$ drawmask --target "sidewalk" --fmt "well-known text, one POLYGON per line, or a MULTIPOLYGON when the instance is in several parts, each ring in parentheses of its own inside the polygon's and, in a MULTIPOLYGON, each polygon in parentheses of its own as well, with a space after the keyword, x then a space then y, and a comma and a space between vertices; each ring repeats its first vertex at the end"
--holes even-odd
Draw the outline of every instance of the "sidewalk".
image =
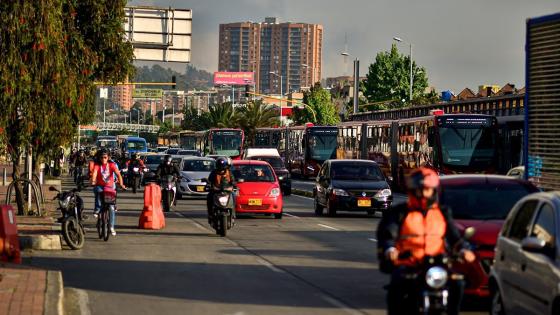
POLYGON ((48 315, 63 314, 63 294, 62 277, 60 271, 50 271, 19 265, 0 263, 0 314, 15 315, 23 314, 42 315, 48 315))

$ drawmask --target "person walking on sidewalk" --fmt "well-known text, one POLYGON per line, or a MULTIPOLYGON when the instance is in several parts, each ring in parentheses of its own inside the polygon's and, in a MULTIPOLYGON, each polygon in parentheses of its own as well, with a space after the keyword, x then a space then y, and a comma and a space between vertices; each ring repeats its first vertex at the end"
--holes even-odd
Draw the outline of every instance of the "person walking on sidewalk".
MULTIPOLYGON (((126 188, 119 170, 116 164, 109 159, 109 153, 106 151, 102 151, 100 155, 100 163, 94 166, 91 183, 94 188, 95 203, 94 216, 98 217, 100 211, 102 206, 102 193, 105 187, 114 188, 115 186, 115 180, 114 176, 116 175, 119 185, 124 191, 126 188)), ((115 217, 114 208, 111 206, 111 216, 110 229, 113 236, 116 235, 115 227, 115 217)))

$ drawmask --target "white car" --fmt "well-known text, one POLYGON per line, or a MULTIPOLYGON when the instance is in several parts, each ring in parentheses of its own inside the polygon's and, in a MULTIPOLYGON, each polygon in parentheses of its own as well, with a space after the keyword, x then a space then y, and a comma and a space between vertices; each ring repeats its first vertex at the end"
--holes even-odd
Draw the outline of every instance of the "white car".
POLYGON ((205 157, 185 156, 180 164, 180 169, 182 178, 179 185, 178 195, 180 199, 183 195, 198 196, 207 196, 206 185, 210 172, 215 168, 215 159, 205 157))

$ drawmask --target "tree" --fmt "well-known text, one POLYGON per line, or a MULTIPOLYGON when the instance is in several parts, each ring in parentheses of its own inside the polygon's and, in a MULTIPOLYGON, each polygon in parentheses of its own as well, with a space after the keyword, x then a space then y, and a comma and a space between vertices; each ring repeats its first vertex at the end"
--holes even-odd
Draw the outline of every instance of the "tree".
POLYGON ((239 126, 239 116, 236 111, 234 111, 231 102, 227 102, 214 106, 210 107, 209 111, 203 114, 206 116, 208 126, 205 127, 224 128, 230 128, 239 126))
POLYGON ((206 129, 209 125, 207 118, 208 118, 205 113, 199 114, 197 108, 190 106, 185 106, 183 110, 183 116, 184 116, 182 124, 182 128, 186 130, 200 131, 206 129))
MULTIPOLYGON (((187 65, 184 73, 182 74, 168 68, 164 68, 158 65, 154 65, 150 67, 145 66, 136 68, 135 82, 170 82, 173 75, 177 77, 177 83, 176 90, 190 90, 195 89, 202 90, 207 89, 213 86, 212 78, 212 74, 206 71, 198 69, 191 65, 187 65)), ((171 89, 172 87, 168 86, 163 89, 171 89)))
MULTIPOLYGON (((364 87, 364 93, 370 103, 379 102, 387 102, 390 108, 398 108, 410 103, 410 58, 400 53, 394 43, 391 48, 390 52, 382 52, 378 53, 374 63, 370 65, 364 87)), ((414 62, 412 64, 413 72, 413 99, 424 95, 424 91, 428 85, 428 81, 425 69, 414 62)))
POLYGON ((336 107, 333 103, 329 92, 321 87, 320 84, 315 84, 315 86, 309 91, 305 93, 303 103, 305 104, 304 108, 294 110, 293 119, 296 124, 303 124, 309 122, 311 122, 317 125, 334 125, 341 121, 336 107))
POLYGON ((256 101, 250 102, 245 106, 239 109, 239 119, 240 125, 244 131, 247 139, 251 142, 254 138, 256 128, 279 126, 279 112, 277 107, 263 104, 261 100, 256 101))
MULTIPOLYGON (((133 50, 130 43, 125 42, 123 24, 126 1, 92 0, 51 0, 35 1, 16 0, 0 2, 0 16, 3 24, 0 30, 0 54, 4 57, 0 67, 0 127, 4 132, 0 135, 7 144, 13 161, 13 175, 15 180, 20 174, 18 161, 24 151, 31 147, 36 163, 49 151, 68 143, 77 132, 77 124, 92 122, 95 111, 95 81, 109 81, 113 83, 123 80, 132 73, 133 50)), ((16 184, 16 193, 19 210, 23 208, 21 189, 16 184)))

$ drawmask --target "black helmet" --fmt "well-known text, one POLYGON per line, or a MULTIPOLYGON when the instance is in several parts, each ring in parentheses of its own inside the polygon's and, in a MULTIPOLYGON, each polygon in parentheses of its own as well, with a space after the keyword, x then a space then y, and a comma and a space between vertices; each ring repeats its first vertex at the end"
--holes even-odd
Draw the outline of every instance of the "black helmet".
POLYGON ((137 159, 138 157, 137 153, 133 153, 131 156, 131 159, 137 159))
POLYGON ((227 158, 223 157, 220 157, 216 159, 216 170, 220 171, 223 170, 224 170, 229 167, 229 162, 227 158))
POLYGON ((165 154, 164 161, 167 164, 171 164, 172 160, 172 156, 170 155, 166 155, 165 154))

